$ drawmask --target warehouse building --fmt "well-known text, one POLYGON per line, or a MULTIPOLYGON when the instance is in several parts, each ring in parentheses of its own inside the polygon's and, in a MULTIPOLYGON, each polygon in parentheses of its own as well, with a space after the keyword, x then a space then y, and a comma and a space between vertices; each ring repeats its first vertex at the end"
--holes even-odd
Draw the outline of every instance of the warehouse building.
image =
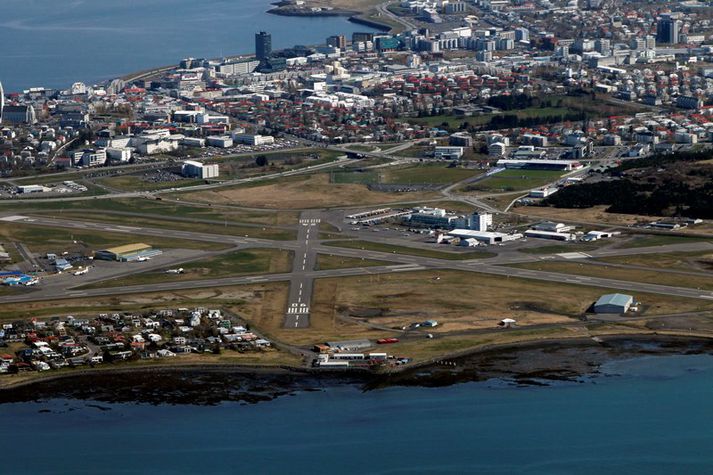
POLYGON ((101 250, 95 252, 95 259, 126 262, 141 260, 162 254, 160 250, 155 249, 151 246, 143 243, 135 243, 101 250))
POLYGON ((577 239, 576 234, 565 232, 544 231, 544 230, 529 229, 524 232, 526 237, 533 238, 548 239, 562 241, 573 241, 577 239))
POLYGON ((634 302, 633 296, 624 294, 614 293, 616 294, 607 294, 600 297, 594 305, 594 312, 600 314, 622 314, 627 312, 634 302))
POLYGON ((183 162, 181 173, 184 177, 206 179, 219 177, 219 164, 206 164, 196 161, 188 160, 183 162))
MULTIPOLYGON (((516 240, 522 238, 522 234, 517 233, 515 234, 508 234, 496 232, 471 230, 467 229, 456 229, 444 236, 460 238, 462 242, 469 243, 478 242, 491 245, 504 242, 516 240)), ((442 237, 441 235, 438 242, 441 242, 442 237)))

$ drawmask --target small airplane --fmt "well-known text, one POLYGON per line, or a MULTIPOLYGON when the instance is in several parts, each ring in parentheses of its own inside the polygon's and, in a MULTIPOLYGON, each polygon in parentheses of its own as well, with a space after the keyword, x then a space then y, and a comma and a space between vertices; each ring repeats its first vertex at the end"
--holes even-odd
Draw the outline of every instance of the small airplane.
POLYGON ((179 268, 175 269, 169 269, 165 272, 168 274, 182 274, 184 273, 184 269, 182 268, 179 268))
POLYGON ((77 276, 82 275, 88 273, 89 267, 84 267, 86 268, 81 268, 74 272, 73 275, 77 276))
POLYGON ((143 262, 147 261, 151 259, 150 257, 141 256, 137 258, 138 263, 139 262, 143 262))

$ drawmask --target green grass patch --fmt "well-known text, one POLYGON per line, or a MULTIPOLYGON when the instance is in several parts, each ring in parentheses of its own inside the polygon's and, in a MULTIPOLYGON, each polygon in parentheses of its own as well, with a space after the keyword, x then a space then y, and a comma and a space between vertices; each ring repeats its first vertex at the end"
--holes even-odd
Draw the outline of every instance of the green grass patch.
POLYGON ((329 173, 331 182, 336 183, 381 184, 402 184, 406 185, 421 184, 444 185, 460 181, 482 174, 481 170, 453 167, 440 163, 430 163, 399 167, 375 169, 340 170, 329 173))
POLYGON ((22 242, 34 253, 60 252, 71 249, 93 251, 103 248, 137 242, 142 242, 160 248, 207 249, 214 250, 225 249, 227 245, 166 237, 144 236, 132 234, 93 231, 81 231, 74 229, 55 228, 38 225, 30 225, 22 223, 0 223, 0 238, 5 242, 9 241, 22 242))
POLYGON ((345 240, 341 241, 325 242, 324 245, 354 249, 360 249, 379 252, 410 255, 432 258, 454 260, 462 260, 488 258, 497 255, 491 252, 483 251, 453 252, 446 252, 428 249, 423 249, 411 247, 357 240, 351 241, 345 240))
POLYGON ((124 191, 146 191, 163 190, 173 188, 179 188, 197 185, 204 184, 205 180, 195 179, 183 179, 176 181, 154 182, 142 180, 142 176, 134 175, 117 175, 98 179, 97 183, 113 189, 124 191))
POLYGON ((666 235, 647 235, 645 236, 638 236, 631 240, 621 244, 621 245, 617 247, 622 249, 659 246, 675 244, 683 244, 707 241, 711 242, 710 240, 703 238, 666 235))
POLYGON ((327 254, 318 254, 315 270, 327 270, 353 268, 364 267, 384 266, 394 264, 389 262, 383 261, 360 258, 356 258, 327 254))
POLYGON ((175 266, 172 268, 184 268, 184 274, 167 274, 165 269, 140 273, 128 276, 90 284, 81 288, 86 289, 140 285, 161 282, 188 281, 248 275, 289 272, 291 268, 292 252, 274 249, 252 249, 232 252, 175 266))
POLYGON ((509 169, 498 173, 479 182, 471 185, 466 186, 464 191, 500 191, 505 192, 525 190, 542 186, 555 181, 563 175, 562 171, 539 170, 523 170, 509 169))

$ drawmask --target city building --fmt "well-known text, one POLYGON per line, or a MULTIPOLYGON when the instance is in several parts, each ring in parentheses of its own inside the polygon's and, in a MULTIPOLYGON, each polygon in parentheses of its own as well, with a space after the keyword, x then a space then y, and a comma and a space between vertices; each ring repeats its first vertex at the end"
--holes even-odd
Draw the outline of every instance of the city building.
POLYGON ((263 31, 255 34, 255 55, 257 59, 261 61, 266 59, 271 56, 272 50, 272 39, 271 34, 263 31))
POLYGON ((480 213, 474 212, 468 219, 468 228, 472 230, 481 231, 487 231, 493 223, 493 215, 486 213, 480 213))
POLYGON ((206 179, 219 177, 219 164, 205 164, 200 162, 189 160, 183 161, 181 172, 184 177, 206 179))
POLYGON ((326 43, 328 46, 338 48, 343 50, 346 49, 347 43, 346 37, 343 35, 334 35, 327 38, 326 43))
POLYGON ((681 26, 681 21, 670 14, 662 14, 657 23, 656 40, 657 44, 675 44, 679 42, 679 38, 681 26))
POLYGON ((37 121, 35 110, 32 105, 3 105, 2 112, 2 123, 5 124, 15 125, 28 124, 35 124, 37 121))
POLYGON ((460 159, 464 153, 464 147, 448 146, 435 146, 434 157, 439 159, 456 160, 460 159))

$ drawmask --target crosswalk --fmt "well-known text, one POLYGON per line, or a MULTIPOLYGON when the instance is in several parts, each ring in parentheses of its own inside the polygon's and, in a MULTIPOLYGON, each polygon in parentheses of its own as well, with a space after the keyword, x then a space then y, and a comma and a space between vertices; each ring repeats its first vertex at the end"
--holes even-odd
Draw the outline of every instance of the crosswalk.
POLYGON ((321 221, 321 219, 317 218, 313 218, 315 219, 300 219, 299 223, 306 226, 311 226, 318 225, 321 221))
POLYGON ((305 314, 303 315, 309 314, 309 307, 304 303, 292 303, 289 307, 287 311, 287 313, 291 315, 296 314, 305 314))

